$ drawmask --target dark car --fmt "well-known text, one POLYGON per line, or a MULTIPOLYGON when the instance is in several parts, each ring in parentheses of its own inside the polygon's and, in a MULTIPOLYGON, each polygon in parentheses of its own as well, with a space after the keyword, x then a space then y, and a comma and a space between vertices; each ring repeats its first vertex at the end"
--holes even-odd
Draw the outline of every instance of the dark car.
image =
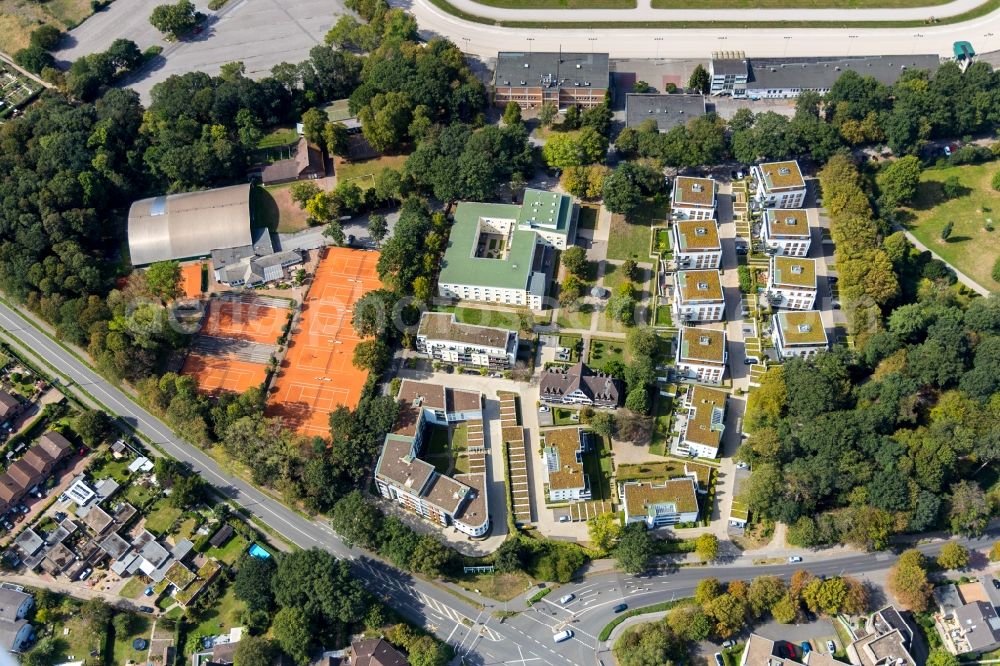
POLYGON ((147 606, 139 606, 138 609, 141 612, 150 614, 155 613, 155 611, 153 607, 147 606))
POLYGON ((716 653, 714 654, 714 658, 717 665, 718 666, 725 666, 721 653, 716 653))
POLYGON ((992 578, 992 583, 995 589, 1000 590, 1000 580, 999 580, 995 578, 993 580, 992 578))
POLYGON ((615 606, 612 609, 614 613, 620 613, 624 611, 628 608, 627 604, 622 603, 615 606))

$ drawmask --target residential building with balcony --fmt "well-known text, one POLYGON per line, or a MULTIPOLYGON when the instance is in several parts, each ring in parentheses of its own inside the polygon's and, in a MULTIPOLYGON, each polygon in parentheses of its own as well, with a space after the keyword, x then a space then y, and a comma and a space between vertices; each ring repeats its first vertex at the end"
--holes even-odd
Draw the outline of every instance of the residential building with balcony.
POLYGON ((1000 648, 1000 620, 985 584, 981 581, 973 581, 957 585, 950 584, 934 588, 934 596, 938 609, 934 616, 935 626, 945 648, 953 655, 977 655, 1000 648))
POLYGON ((807 257, 811 243, 811 235, 806 209, 765 209, 763 212, 760 231, 760 237, 766 253, 785 256, 802 257, 807 257))
POLYGON ((591 488, 589 475, 584 472, 583 455, 590 450, 590 433, 578 427, 571 427, 544 431, 543 456, 545 464, 549 503, 586 500, 591 499, 591 488))
POLYGON ((690 269, 718 269, 721 263, 722 251, 719 233, 718 224, 714 219, 694 221, 690 220, 673 222, 670 232, 674 259, 679 270, 690 269))
POLYGON ((493 97, 495 106, 504 107, 509 101, 515 101, 523 109, 539 108, 545 102, 562 109, 575 105, 585 109, 603 104, 610 82, 609 55, 604 53, 523 52, 498 52, 493 82, 493 97))
POLYGON ((681 523, 689 523, 697 521, 699 513, 696 482, 692 477, 686 476, 659 482, 627 482, 621 485, 621 496, 626 524, 642 522, 650 529, 681 523))
POLYGON ((399 410, 393 431, 387 435, 375 468, 375 482, 380 494, 441 527, 451 526, 474 538, 488 533, 490 521, 487 509, 486 484, 482 474, 459 475, 454 478, 438 473, 433 465, 419 457, 423 448, 426 430, 431 424, 445 426, 462 421, 474 421, 482 419, 482 396, 479 392, 455 390, 432 384, 403 380, 398 394, 399 410))
POLYGON ((718 458, 721 446, 721 442, 725 427, 724 422, 728 396, 726 391, 699 385, 694 385, 689 388, 685 397, 684 406, 687 410, 686 419, 682 427, 679 445, 679 451, 695 457, 718 458))
POLYGON ((677 176, 674 180, 671 195, 671 213, 674 220, 710 220, 716 218, 716 184, 713 179, 682 176, 677 176))
POLYGON ((624 394, 624 387, 621 381, 604 373, 594 371, 580 362, 570 367, 554 366, 543 370, 539 384, 539 397, 543 402, 555 404, 584 405, 602 408, 616 409, 622 402, 624 394))
POLYGON ((681 379, 710 384, 720 384, 724 378, 728 356, 726 346, 726 332, 722 330, 694 327, 680 327, 678 335, 675 359, 676 372, 681 379))
POLYGON ((463 202, 457 206, 438 280, 438 293, 440 297, 527 307, 533 310, 541 310, 552 273, 555 269, 555 251, 565 249, 575 241, 578 210, 568 195, 531 189, 526 189, 522 205, 463 202))
POLYGON ((863 666, 917 666, 917 662, 911 653, 914 635, 911 626, 894 607, 888 606, 877 611, 868 618, 858 638, 846 648, 851 663, 863 666))
POLYGON ((802 208, 805 202, 806 186, 797 160, 779 162, 765 163, 751 167, 751 173, 754 183, 754 200, 758 208, 769 208, 792 209, 802 208))
POLYGON ((421 317, 418 327, 416 341, 416 350, 432 359, 449 363, 501 371, 514 368, 518 346, 518 332, 500 328, 457 323, 454 313, 438 313, 424 312, 421 317))
POLYGON ((779 256, 771 256, 770 262, 766 294, 768 301, 772 307, 799 310, 812 310, 815 304, 817 293, 816 263, 815 259, 779 256))
POLYGON ((35 603, 32 595, 15 586, 0 588, 0 650, 15 653, 24 652, 31 644, 35 637, 35 633, 33 628, 26 618, 35 603))
POLYGON ((682 270, 674 273, 673 284, 672 316, 677 324, 687 324, 693 322, 709 322, 720 321, 724 318, 725 302, 719 270, 682 270))
POLYGON ((820 312, 815 310, 808 311, 780 312, 773 314, 771 335, 775 348, 780 359, 785 360, 795 357, 808 358, 829 349, 829 341, 822 320, 820 312))

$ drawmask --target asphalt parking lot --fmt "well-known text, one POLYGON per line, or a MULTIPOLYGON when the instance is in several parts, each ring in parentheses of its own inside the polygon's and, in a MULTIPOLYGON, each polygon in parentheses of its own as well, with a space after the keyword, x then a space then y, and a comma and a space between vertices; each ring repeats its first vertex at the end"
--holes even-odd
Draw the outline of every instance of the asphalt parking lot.
POLYGON ((149 25, 148 16, 160 0, 116 0, 105 10, 96 14, 72 31, 63 49, 55 54, 59 60, 69 62, 85 54, 103 51, 117 38, 131 38, 143 50, 156 43, 164 48, 162 55, 154 60, 130 84, 147 103, 151 87, 172 75, 196 70, 216 75, 223 64, 240 60, 244 62, 247 76, 258 79, 280 62, 296 63, 305 59, 313 46, 323 43, 324 35, 345 10, 342 0, 297 0, 293 3, 274 0, 231 0, 216 13, 207 9, 207 0, 196 0, 195 5, 208 16, 202 32, 180 42, 168 43, 149 25))

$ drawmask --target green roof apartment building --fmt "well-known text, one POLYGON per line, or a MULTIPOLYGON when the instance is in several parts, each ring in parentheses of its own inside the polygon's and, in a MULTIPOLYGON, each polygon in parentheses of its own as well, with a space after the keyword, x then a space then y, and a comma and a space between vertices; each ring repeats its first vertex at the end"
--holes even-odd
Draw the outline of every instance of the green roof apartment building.
POLYGON ((797 310, 811 310, 814 306, 817 294, 816 259, 771 255, 767 285, 767 297, 770 304, 774 307, 797 310))
POLYGON ((720 384, 725 374, 727 355, 725 330, 681 326, 679 330, 676 348, 675 364, 677 374, 680 379, 710 384, 720 384))
POLYGON ((828 349, 829 343, 822 320, 820 312, 815 310, 808 311, 780 312, 773 315, 772 331, 771 335, 776 350, 780 359, 788 359, 794 357, 808 358, 828 349))
POLYGON ((494 303, 513 306, 525 306, 533 310, 541 310, 552 272, 555 267, 555 251, 568 248, 575 241, 578 211, 570 196, 527 188, 522 205, 463 202, 458 205, 438 281, 438 295, 444 298, 494 303))
POLYGON ((626 525, 643 521, 649 529, 675 524, 695 522, 698 518, 699 511, 697 495, 697 483, 690 475, 661 482, 628 482, 620 486, 620 497, 622 501, 626 525))

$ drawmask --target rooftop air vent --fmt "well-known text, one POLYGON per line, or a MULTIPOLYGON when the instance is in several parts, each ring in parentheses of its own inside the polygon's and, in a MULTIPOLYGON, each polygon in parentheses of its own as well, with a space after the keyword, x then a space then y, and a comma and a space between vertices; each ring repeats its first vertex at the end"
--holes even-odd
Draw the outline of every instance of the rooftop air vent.
POLYGON ((778 171, 779 175, 790 175, 790 168, 786 167, 780 167, 778 171))
POLYGON ((792 226, 797 224, 797 219, 793 217, 786 217, 784 221, 786 225, 792 226))
POLYGON ((810 324, 799 324, 797 328, 798 328, 799 333, 807 333, 811 332, 812 328, 810 324))
POLYGON ((703 236, 707 235, 707 228, 703 227, 696 227, 695 230, 695 235, 699 236, 703 236))
POLYGON ((699 337, 699 344, 703 346, 707 346, 711 344, 711 339, 707 336, 703 336, 699 337))
POLYGON ((803 272, 804 267, 802 265, 794 264, 796 265, 792 265, 790 269, 793 274, 797 275, 801 275, 803 272))
POLYGON ((524 64, 524 68, 529 68, 529 63, 525 62, 524 64))
POLYGON ((581 69, 582 67, 583 66, 579 63, 578 63, 575 65, 576 69, 581 69))
POLYGON ((702 290, 703 291, 708 290, 709 286, 707 282, 698 282, 697 285, 698 290, 702 290))
POLYGON ((692 191, 696 193, 699 193, 703 191, 703 185, 696 183, 692 185, 692 191))

